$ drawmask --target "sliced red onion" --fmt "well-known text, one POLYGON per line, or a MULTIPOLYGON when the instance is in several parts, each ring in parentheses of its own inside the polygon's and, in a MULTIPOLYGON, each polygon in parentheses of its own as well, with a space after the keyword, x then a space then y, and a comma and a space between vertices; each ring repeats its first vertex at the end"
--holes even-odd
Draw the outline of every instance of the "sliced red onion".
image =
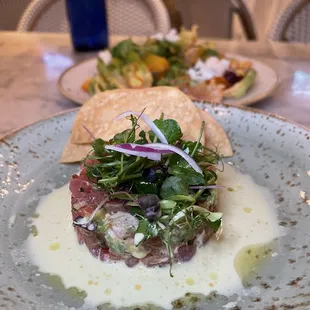
POLYGON ((225 188, 225 186, 219 185, 209 185, 207 186, 191 186, 188 188, 193 189, 208 189, 221 188, 225 188))
POLYGON ((179 155, 185 160, 186 160, 189 165, 197 172, 202 174, 202 170, 201 169, 198 165, 193 159, 193 158, 189 156, 189 155, 179 148, 168 144, 158 143, 151 143, 146 145, 148 146, 148 147, 155 150, 167 151, 171 151, 179 155))
POLYGON ((117 146, 121 147, 127 150, 131 150, 140 151, 145 152, 143 151, 149 152, 161 154, 166 154, 173 153, 173 151, 165 150, 157 150, 149 147, 149 144, 144 144, 144 145, 132 143, 124 143, 122 144, 118 144, 117 146))
POLYGON ((158 128, 152 120, 148 118, 145 114, 131 111, 127 111, 119 115, 116 119, 120 119, 127 116, 132 115, 138 116, 139 117, 144 120, 144 121, 150 128, 153 132, 163 144, 168 144, 168 142, 166 138, 159 128, 158 128))
POLYGON ((131 143, 125 143, 127 144, 109 145, 105 146, 106 149, 115 151, 129 155, 132 155, 141 157, 145 157, 151 160, 158 161, 162 160, 161 159, 161 154, 164 154, 171 153, 169 150, 165 152, 166 151, 162 151, 156 150, 147 146, 131 143))
POLYGON ((189 155, 179 148, 168 144, 158 143, 153 143, 142 145, 132 143, 113 145, 107 145, 105 148, 109 150, 112 150, 126 154, 131 155, 148 158, 152 160, 161 160, 161 154, 175 153, 179 155, 188 162, 189 165, 197 172, 202 174, 202 171, 195 161, 189 155))
POLYGON ((87 125, 82 124, 82 126, 90 136, 93 140, 96 140, 96 138, 92 133, 86 126, 87 125))

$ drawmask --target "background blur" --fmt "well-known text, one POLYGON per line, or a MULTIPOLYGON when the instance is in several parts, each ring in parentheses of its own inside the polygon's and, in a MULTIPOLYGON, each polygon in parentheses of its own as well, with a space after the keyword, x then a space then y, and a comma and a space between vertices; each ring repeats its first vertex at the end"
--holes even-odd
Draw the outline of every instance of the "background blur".
MULTIPOLYGON (((242 0, 245 7, 249 14, 248 19, 245 15, 246 25, 242 24, 240 16, 236 9, 240 1, 230 0, 163 0, 164 3, 168 10, 172 26, 178 28, 182 25, 188 27, 194 23, 199 25, 199 35, 204 36, 217 38, 234 39, 242 40, 248 38, 246 32, 248 27, 253 27, 255 34, 255 39, 262 40, 267 38, 269 33, 279 17, 282 11, 291 3, 298 0, 242 0)), ((0 30, 16 30, 20 18, 31 0, 0 0, 0 30)), ((59 0, 54 1, 59 3, 59 0)))

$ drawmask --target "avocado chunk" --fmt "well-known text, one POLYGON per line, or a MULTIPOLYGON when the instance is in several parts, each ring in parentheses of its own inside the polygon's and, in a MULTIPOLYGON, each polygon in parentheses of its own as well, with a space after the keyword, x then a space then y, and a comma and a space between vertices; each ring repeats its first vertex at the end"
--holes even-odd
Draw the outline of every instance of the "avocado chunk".
MULTIPOLYGON (((122 88, 126 88, 127 86, 125 80, 122 76, 119 68, 115 68, 114 70, 110 70, 102 60, 102 59, 98 58, 97 61, 97 69, 99 73, 101 80, 104 79, 106 86, 104 87, 99 84, 99 89, 104 88, 100 91, 103 91, 109 89, 122 88)), ((98 85, 98 81, 97 79, 97 83, 98 85)))
POLYGON ((231 87, 227 89, 223 92, 223 96, 227 98, 233 98, 238 99, 244 96, 250 88, 251 88, 255 81, 257 73, 252 67, 247 73, 243 79, 231 87))

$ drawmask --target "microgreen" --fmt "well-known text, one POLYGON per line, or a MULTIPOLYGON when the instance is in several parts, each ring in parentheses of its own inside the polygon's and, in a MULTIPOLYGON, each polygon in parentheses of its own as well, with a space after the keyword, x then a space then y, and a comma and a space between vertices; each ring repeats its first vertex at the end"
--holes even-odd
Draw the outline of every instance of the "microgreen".
MULTIPOLYGON (((217 180, 216 166, 220 159, 217 153, 206 148, 200 142, 204 128, 203 122, 197 141, 182 140, 183 134, 177 122, 171 119, 164 119, 163 113, 160 119, 153 121, 165 137, 169 144, 179 148, 191 156, 201 169, 202 173, 197 172, 179 155, 175 153, 166 153, 161 155, 161 160, 157 161, 151 160, 146 157, 138 157, 107 149, 105 146, 126 143, 132 143, 144 145, 158 140, 152 131, 138 131, 139 127, 138 122, 140 117, 131 116, 127 117, 132 127, 117 134, 107 142, 99 138, 93 141, 93 151, 89 153, 83 163, 88 177, 102 190, 107 192, 110 199, 122 200, 129 208, 129 213, 139 220, 139 224, 134 234, 135 247, 143 246, 144 241, 158 236, 167 250, 171 268, 174 258, 174 250, 176 246, 188 243, 196 236, 197 232, 209 227, 216 231, 221 227, 221 214, 208 211, 216 204, 216 189, 206 188, 200 188, 199 186, 215 185, 217 180), (154 205, 145 206, 140 203, 145 200, 145 196, 158 202, 154 205)), ((106 229, 101 229, 99 224, 100 233, 106 232, 106 229)), ((118 254, 123 248, 117 248, 118 254)), ((132 45, 128 41, 128 48, 132 45)), ((113 236, 109 235, 108 239, 110 240, 113 236)))
MULTIPOLYGON (((166 138, 169 144, 173 144, 179 140, 182 136, 183 134, 180 127, 176 121, 172 119, 167 119, 163 120, 155 120, 154 122, 157 126, 162 132, 166 138)), ((151 132, 149 133, 151 141, 154 141, 154 134, 151 132)))

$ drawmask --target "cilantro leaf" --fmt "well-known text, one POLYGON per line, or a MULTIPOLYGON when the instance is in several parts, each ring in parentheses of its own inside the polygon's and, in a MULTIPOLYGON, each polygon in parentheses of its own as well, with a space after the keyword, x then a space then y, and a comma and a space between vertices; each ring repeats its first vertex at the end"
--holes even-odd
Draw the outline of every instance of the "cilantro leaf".
MULTIPOLYGON (((175 120, 171 119, 159 120, 158 119, 154 121, 156 125, 162 132, 166 138, 169 144, 172 144, 179 140, 183 135, 183 134, 179 125, 175 120)), ((151 140, 153 141, 155 137, 154 133, 150 130, 149 135, 151 140)))
POLYGON ((201 56, 202 59, 204 60, 212 56, 217 57, 219 57, 220 56, 218 52, 218 51, 209 48, 205 50, 201 56))
MULTIPOLYGON (((192 154, 192 153, 194 150, 196 146, 196 143, 198 142, 188 141, 182 141, 181 146, 181 147, 184 151, 185 152, 188 154, 192 154)), ((198 153, 203 151, 203 147, 201 143, 199 143, 195 153, 197 153, 198 151, 198 153)))
POLYGON ((164 40, 160 41, 160 40, 153 41, 155 42, 149 41, 145 46, 145 52, 155 54, 162 57, 169 58, 171 57, 179 54, 181 48, 179 44, 172 42, 171 42, 164 40))
POLYGON ((109 141, 111 145, 112 144, 116 144, 129 143, 133 143, 135 139, 135 131, 131 129, 127 129, 120 133, 118 133, 109 141))
POLYGON ((215 232, 219 230, 218 229, 221 227, 222 221, 222 219, 219 219, 213 222, 210 221, 209 224, 215 232))
POLYGON ((213 229, 215 231, 217 231, 220 227, 222 223, 222 213, 216 212, 211 212, 206 216, 207 220, 208 218, 209 224, 213 229))
POLYGON ((163 183, 160 192, 160 196, 164 199, 166 199, 172 196, 182 195, 184 196, 188 195, 188 186, 185 181, 180 178, 181 177, 173 176, 169 176, 163 183))
POLYGON ((131 51, 135 51, 137 48, 136 44, 130 39, 128 39, 122 41, 112 48, 111 52, 113 57, 116 57, 126 61, 128 59, 126 59, 128 55, 131 51))
POLYGON ((140 207, 136 206, 132 206, 130 210, 130 214, 134 216, 141 217, 145 217, 145 213, 140 207))
POLYGON ((93 147, 95 155, 99 157, 103 157, 105 152, 105 144, 106 144, 104 140, 100 138, 96 139, 92 144, 92 148, 93 147))
POLYGON ((136 191, 140 194, 158 194, 158 190, 159 184, 150 182, 148 182, 142 179, 139 179, 134 182, 134 183, 136 191))
POLYGON ((168 169, 169 173, 170 174, 179 177, 189 185, 204 185, 205 182, 204 177, 201 173, 196 172, 193 168, 189 167, 174 166, 168 169))
POLYGON ((140 139, 136 140, 135 143, 138 144, 143 144, 141 145, 149 143, 148 142, 147 140, 145 131, 141 130, 143 131, 140 131, 139 135, 140 139))
POLYGON ((155 222, 150 222, 146 219, 144 218, 139 221, 139 225, 135 233, 135 239, 134 241, 136 246, 138 246, 141 242, 146 240, 150 238, 156 237, 158 234, 158 230, 155 222))

